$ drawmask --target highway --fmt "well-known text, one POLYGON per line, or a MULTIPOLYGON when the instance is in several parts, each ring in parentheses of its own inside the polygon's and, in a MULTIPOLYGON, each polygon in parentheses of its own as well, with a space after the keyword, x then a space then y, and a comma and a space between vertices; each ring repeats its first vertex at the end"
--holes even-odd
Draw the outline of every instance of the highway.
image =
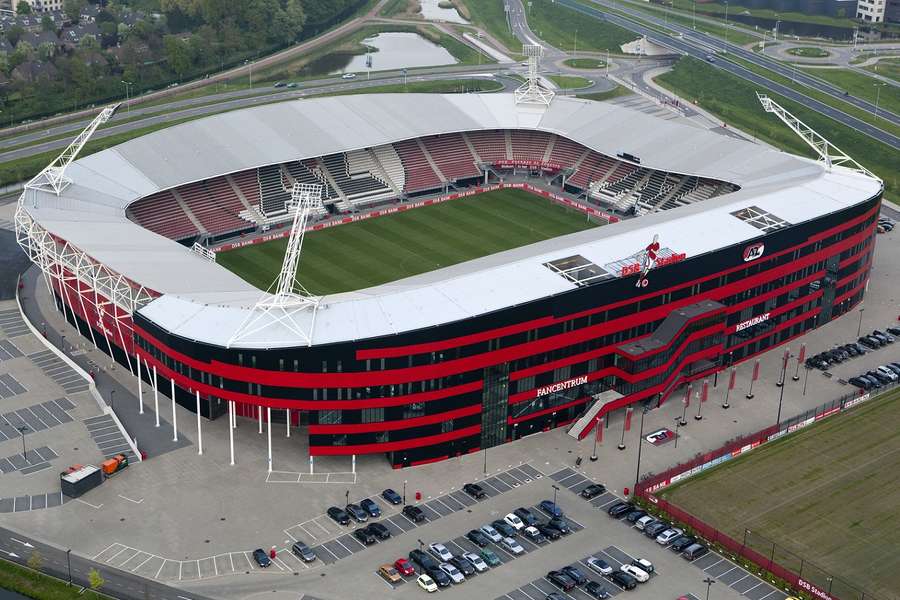
MULTIPOLYGON (((670 24, 667 27, 683 34, 681 38, 667 35, 635 22, 628 18, 606 12, 599 8, 588 7, 574 0, 555 0, 560 4, 592 18, 606 20, 643 36, 656 43, 673 49, 683 54, 703 60, 717 48, 721 48, 724 42, 688 28, 670 24)), ((895 149, 900 149, 900 138, 846 113, 805 95, 791 88, 759 75, 737 64, 717 58, 712 65, 748 81, 755 83, 781 95, 804 105, 845 125, 863 133, 895 149)), ((641 14, 636 14, 640 19, 650 22, 654 22, 654 17, 641 14)), ((656 19, 662 27, 662 20, 656 19)), ((841 95, 841 99, 849 98, 841 95)))
POLYGON ((127 600, 212 600, 210 598, 181 590, 119 570, 106 564, 101 564, 72 553, 67 557, 66 550, 0 526, 0 558, 26 566, 33 552, 37 551, 42 559, 42 571, 67 581, 70 567, 73 584, 82 587, 89 587, 88 574, 93 569, 97 569, 105 581, 100 591, 116 598, 127 600))

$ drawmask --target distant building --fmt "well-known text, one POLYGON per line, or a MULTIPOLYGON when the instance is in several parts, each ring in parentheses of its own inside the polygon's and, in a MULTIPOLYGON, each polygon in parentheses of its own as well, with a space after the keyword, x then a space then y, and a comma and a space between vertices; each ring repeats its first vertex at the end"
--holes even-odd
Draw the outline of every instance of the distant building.
POLYGON ((877 23, 884 22, 887 4, 886 0, 858 0, 856 14, 856 18, 866 22, 877 23))
MULTIPOLYGON (((734 6, 740 6, 758 9, 769 9, 780 13, 793 12, 811 15, 825 15, 839 17, 854 18, 857 12, 857 0, 731 0, 729 3, 735 11, 734 6)), ((704 3, 702 0, 697 4, 704 3)))
MULTIPOLYGON (((63 10, 63 0, 21 0, 28 4, 31 8, 32 12, 40 13, 63 10)), ((14 4, 17 9, 20 0, 11 0, 10 4, 14 4)))

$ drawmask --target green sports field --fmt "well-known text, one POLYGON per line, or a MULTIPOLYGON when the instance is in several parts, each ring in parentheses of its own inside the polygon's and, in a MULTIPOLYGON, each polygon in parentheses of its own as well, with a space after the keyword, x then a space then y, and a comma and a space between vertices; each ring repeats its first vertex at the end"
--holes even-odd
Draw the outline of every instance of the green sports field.
MULTIPOLYGON (((321 295, 361 289, 444 267, 494 253, 597 226, 584 215, 523 190, 500 190, 308 233, 305 238, 297 279, 313 294, 321 295)), ((219 253, 216 261, 261 289, 267 289, 279 272, 287 241, 284 239, 219 253)))
POLYGON ((867 599, 890 600, 900 599, 900 544, 897 537, 900 524, 900 390, 895 390, 842 414, 836 415, 663 491, 660 496, 742 542, 746 530, 750 530, 747 545, 769 558, 773 541, 778 545, 774 561, 798 573, 803 568, 802 577, 824 589, 829 588, 828 573, 833 574, 832 594, 843 600, 859 599, 863 590, 867 599))

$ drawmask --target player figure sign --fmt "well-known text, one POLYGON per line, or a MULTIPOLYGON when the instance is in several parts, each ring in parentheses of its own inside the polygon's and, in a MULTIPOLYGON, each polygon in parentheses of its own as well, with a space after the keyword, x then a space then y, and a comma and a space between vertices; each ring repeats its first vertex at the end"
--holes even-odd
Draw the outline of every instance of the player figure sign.
POLYGON ((655 265, 657 260, 657 256, 660 249, 660 245, 658 241, 659 235, 654 233, 653 241, 645 249, 645 255, 643 258, 641 266, 641 272, 635 287, 646 287, 648 284, 647 276, 649 272, 655 265))

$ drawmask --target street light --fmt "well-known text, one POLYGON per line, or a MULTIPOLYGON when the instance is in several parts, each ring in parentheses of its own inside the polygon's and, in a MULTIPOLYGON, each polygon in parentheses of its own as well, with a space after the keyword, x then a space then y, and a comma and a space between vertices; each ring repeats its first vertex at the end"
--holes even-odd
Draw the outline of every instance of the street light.
POLYGON ((709 577, 708 577, 703 580, 703 582, 707 584, 707 587, 706 600, 709 600, 709 596, 711 585, 712 585, 717 582, 716 581, 709 577))
POLYGON ((861 327, 864 309, 862 306, 859 310, 859 320, 857 336, 859 337, 861 333, 861 327))
POLYGON ((71 563, 70 559, 71 549, 67 549, 66 552, 67 563, 68 579, 68 585, 71 586, 72 582, 71 563))
POLYGON ((129 82, 124 80, 119 81, 125 86, 127 112, 130 114, 130 101, 129 96, 130 98, 130 86, 134 86, 133 82, 129 82))
POLYGON ((678 438, 678 432, 681 425, 681 419, 677 416, 674 418, 676 426, 675 435, 675 443, 674 447, 677 448, 678 438))
POLYGON ((403 483, 403 504, 406 505, 406 494, 407 480, 404 480, 403 483))
POLYGON ((639 480, 640 466, 643 438, 644 418, 648 410, 645 406, 642 410, 641 415, 640 431, 638 441, 638 450, 636 472, 634 487, 632 493, 636 496, 638 481, 639 480))
POLYGON ((349 505, 349 488, 345 493, 345 506, 348 505, 349 505))
POLYGON ((556 506, 557 500, 557 492, 558 492, 560 488, 556 485, 555 484, 551 484, 551 488, 552 487, 554 491, 553 502, 554 506, 556 506))
POLYGON ((877 123, 878 115, 878 109, 880 94, 880 89, 886 85, 883 81, 882 83, 876 83, 872 84, 876 87, 876 99, 874 113, 874 117, 877 123))
POLYGON ((26 424, 22 426, 18 426, 17 428, 21 435, 22 441, 23 453, 23 457, 26 463, 28 462, 25 441, 25 433, 31 430, 26 424))

